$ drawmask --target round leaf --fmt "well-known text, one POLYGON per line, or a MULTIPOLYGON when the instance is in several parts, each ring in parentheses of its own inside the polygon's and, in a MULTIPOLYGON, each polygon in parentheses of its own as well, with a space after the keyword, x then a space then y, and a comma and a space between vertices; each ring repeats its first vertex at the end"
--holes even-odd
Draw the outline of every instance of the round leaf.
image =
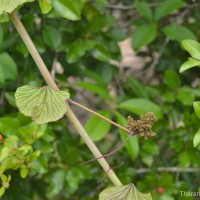
POLYGON ((116 200, 114 199, 121 200, 152 200, 152 198, 150 194, 146 194, 139 192, 133 184, 128 184, 130 185, 120 186, 116 186, 105 189, 104 191, 100 193, 99 198, 99 200, 116 200))
POLYGON ((59 120, 64 114, 67 110, 66 103, 66 99, 69 98, 69 93, 65 91, 58 91, 46 86, 39 88, 28 86, 25 86, 18 88, 15 94, 16 102, 17 106, 19 109, 24 115, 32 117, 32 119, 36 121, 36 123, 41 124, 59 120))
POLYGON ((0 6, 1 4, 0 9, 0 15, 4 13, 5 12, 6 12, 10 13, 20 5, 21 5, 27 2, 32 2, 35 0, 0 0, 0 6))

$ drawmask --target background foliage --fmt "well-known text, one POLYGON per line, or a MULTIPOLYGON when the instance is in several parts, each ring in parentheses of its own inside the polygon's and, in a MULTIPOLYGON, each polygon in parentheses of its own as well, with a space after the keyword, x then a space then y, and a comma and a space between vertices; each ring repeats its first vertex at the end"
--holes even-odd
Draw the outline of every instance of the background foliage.
MULTIPOLYGON (((164 200, 183 199, 178 191, 198 191, 200 176, 196 169, 200 167, 200 147, 193 148, 193 138, 199 127, 199 122, 193 110, 192 103, 200 98, 198 67, 179 75, 180 65, 187 60, 188 55, 181 47, 180 42, 184 39, 199 39, 200 35, 199 13, 200 5, 199 1, 180 0, 150 1, 136 1, 100 0, 92 1, 78 0, 70 1, 56 0, 48 1, 40 0, 24 6, 19 10, 23 22, 42 56, 56 80, 60 88, 68 88, 72 98, 125 126, 128 114, 137 118, 139 114, 143 114, 149 111, 154 111, 159 120, 154 127, 157 136, 147 141, 137 137, 131 138, 124 149, 109 158, 110 165, 114 167, 124 164, 115 170, 124 184, 133 183, 143 192, 152 192, 153 199, 164 200), (132 46, 138 57, 142 59, 143 67, 138 71, 134 71, 134 65, 128 66, 119 64, 122 57, 118 43, 127 38, 132 38, 132 46), (171 167, 175 167, 176 171, 171 173, 171 167)), ((9 188, 1 199, 6 200, 73 199, 85 200, 98 198, 98 193, 110 183, 104 176, 103 172, 96 162, 80 166, 81 163, 92 158, 91 154, 72 127, 63 119, 57 122, 39 126, 18 112, 14 99, 14 93, 17 87, 24 85, 41 86, 45 84, 26 48, 11 23, 0 23, 0 130, 1 134, 0 149, 0 171, 5 170, 5 174, 12 176, 9 188)), ((74 108, 79 118, 85 125, 86 129, 104 154, 120 145, 127 135, 101 119, 89 115, 78 108, 74 108)), ((5 15, 0 18, 2 22, 7 20, 5 15)), ((2 183, 7 183, 7 179, 3 176, 2 183)), ((194 199, 190 196, 184 199, 194 199)))

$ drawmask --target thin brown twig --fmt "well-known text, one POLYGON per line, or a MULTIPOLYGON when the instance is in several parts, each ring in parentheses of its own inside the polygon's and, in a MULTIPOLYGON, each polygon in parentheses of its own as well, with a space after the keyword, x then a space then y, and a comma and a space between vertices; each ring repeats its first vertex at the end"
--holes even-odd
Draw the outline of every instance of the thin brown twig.
MULTIPOLYGON (((200 172, 200 168, 188 168, 172 167, 159 167, 155 169, 155 171, 162 172, 178 172, 182 173, 180 172, 193 173, 200 172)), ((154 169, 146 168, 141 168, 137 170, 136 172, 137 174, 150 173, 148 172, 154 171, 154 169)))
POLYGON ((118 124, 111 120, 96 112, 80 104, 75 101, 71 100, 73 99, 68 99, 68 102, 77 106, 78 106, 83 109, 101 118, 117 127, 121 129, 129 134, 131 134, 131 132, 126 128, 118 124))
MULTIPOLYGON (((131 10, 135 9, 135 6, 133 5, 126 5, 120 4, 116 5, 110 4, 106 6, 106 8, 120 10, 131 10)), ((200 5, 200 3, 198 2, 195 3, 186 5, 185 7, 191 9, 197 7, 199 7, 200 5)), ((162 2, 156 2, 154 3, 149 3, 149 6, 152 7, 157 7, 162 5, 162 2)))
POLYGON ((118 151, 122 149, 125 145, 131 136, 135 135, 135 134, 133 131, 132 134, 131 132, 129 136, 128 134, 128 136, 122 144, 118 147, 107 154, 104 155, 100 157, 89 160, 84 162, 80 164, 80 166, 94 161, 100 159, 104 157, 104 158, 107 157, 108 157, 114 154, 118 151))

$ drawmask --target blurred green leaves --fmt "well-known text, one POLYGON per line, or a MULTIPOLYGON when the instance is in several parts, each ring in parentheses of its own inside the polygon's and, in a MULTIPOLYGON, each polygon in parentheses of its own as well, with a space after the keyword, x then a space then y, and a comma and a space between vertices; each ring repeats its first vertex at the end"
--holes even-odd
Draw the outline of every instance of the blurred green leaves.
POLYGON ((9 183, 11 180, 11 176, 9 175, 7 176, 3 174, 1 175, 0 176, 1 180, 1 184, 2 186, 0 188, 0 197, 4 194, 6 189, 9 188, 9 183))
POLYGON ((17 76, 17 67, 15 62, 9 54, 5 52, 1 52, 3 53, 0 53, 0 73, 1 71, 0 76, 0 84, 6 83, 5 82, 5 80, 16 80, 17 76))
MULTIPOLYGON (((136 159, 139 153, 139 149, 140 149, 139 145, 139 141, 137 136, 133 136, 126 142, 125 146, 129 154, 133 160, 136 159)), ((119 124, 125 127, 127 124, 127 120, 124 116, 117 112, 116 114, 117 118, 117 120, 118 124, 119 124)), ((128 134, 120 129, 119 130, 119 131, 122 143, 124 140, 125 142, 125 140, 128 136, 128 134)))
POLYGON ((132 46, 134 50, 138 50, 142 47, 146 45, 147 45, 153 41, 156 37, 157 32, 156 27, 155 27, 152 25, 148 24, 144 24, 144 25, 138 27, 134 34, 132 42, 132 46))
POLYGON ((81 19, 81 13, 82 7, 85 1, 83 0, 52 0, 52 4, 57 13, 61 16, 67 19, 73 20, 77 20, 81 19))
MULTIPOLYGON (((102 119, 97 116, 91 116, 85 125, 85 128, 88 133, 93 141, 98 141, 104 138, 105 136, 109 131, 111 127, 111 124, 108 122, 102 119)), ((110 112, 108 111, 100 111, 99 113, 105 117, 109 119, 111 118, 110 112)))
POLYGON ((40 8, 43 14, 47 14, 52 8, 51 0, 39 0, 39 2, 40 8))
POLYGON ((55 28, 51 26, 46 26, 43 31, 43 37, 46 44, 54 49, 57 49, 61 44, 61 35, 59 31, 55 28))
POLYGON ((197 42, 193 40, 184 40, 182 43, 182 45, 187 52, 188 50, 188 52, 192 57, 187 59, 189 60, 187 61, 181 65, 180 70, 180 72, 184 72, 184 71, 189 69, 193 67, 200 66, 200 44, 197 42))
POLYGON ((124 109, 128 111, 139 115, 142 114, 146 114, 148 112, 153 112, 159 119, 163 117, 163 115, 160 107, 153 102, 152 102, 149 100, 141 98, 134 98, 136 99, 131 99, 121 103, 122 104, 119 104, 118 108, 124 109))
POLYGON ((156 7, 155 14, 155 20, 158 21, 175 10, 176 10, 184 6, 184 1, 182 0, 167 0, 163 2, 162 5, 157 8, 156 7))
POLYGON ((196 38, 196 37, 192 32, 192 31, 184 26, 179 25, 175 24, 171 24, 173 25, 169 25, 163 28, 163 32, 167 35, 166 36, 173 40, 177 40, 177 41, 181 42, 182 40, 191 39, 195 40, 196 38))

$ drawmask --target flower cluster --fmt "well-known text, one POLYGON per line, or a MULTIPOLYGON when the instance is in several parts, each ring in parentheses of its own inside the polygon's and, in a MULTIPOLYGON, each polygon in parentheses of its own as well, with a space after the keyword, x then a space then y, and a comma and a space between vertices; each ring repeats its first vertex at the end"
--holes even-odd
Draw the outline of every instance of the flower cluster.
POLYGON ((151 129, 153 125, 157 120, 157 119, 153 112, 149 112, 145 115, 141 115, 140 118, 140 120, 135 120, 131 117, 129 115, 128 120, 127 128, 131 133, 138 134, 140 136, 145 138, 146 139, 155 135, 156 135, 151 129))

